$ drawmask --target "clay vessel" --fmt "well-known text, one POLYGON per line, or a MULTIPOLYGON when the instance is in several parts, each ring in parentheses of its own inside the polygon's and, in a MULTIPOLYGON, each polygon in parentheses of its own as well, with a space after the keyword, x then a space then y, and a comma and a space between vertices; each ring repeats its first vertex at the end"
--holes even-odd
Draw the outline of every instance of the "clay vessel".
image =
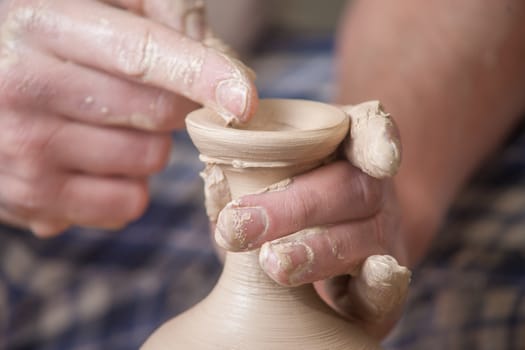
MULTIPOLYGON (((206 350, 211 349, 246 350, 288 350, 292 349, 313 350, 327 349, 364 350, 380 349, 379 344, 355 325, 340 317, 321 301, 311 285, 290 288, 279 285, 272 280, 259 268, 257 249, 246 253, 227 253, 223 272, 216 286, 205 299, 189 310, 161 326, 143 345, 143 350, 206 350)), ((200 109, 188 115, 186 123, 190 136, 201 153, 201 159, 207 162, 209 166, 217 166, 224 183, 218 187, 229 189, 232 200, 245 194, 256 192, 282 180, 312 169, 330 160, 336 149, 348 132, 349 119, 341 110, 332 106, 316 102, 296 100, 262 100, 253 122, 240 128, 226 127, 222 118, 209 109, 200 109)), ((216 212, 217 208, 209 208, 229 194, 222 193, 213 200, 207 199, 208 212, 216 212)), ((207 183, 208 190, 215 188, 207 183)), ((211 185, 216 185, 217 176, 211 185)))

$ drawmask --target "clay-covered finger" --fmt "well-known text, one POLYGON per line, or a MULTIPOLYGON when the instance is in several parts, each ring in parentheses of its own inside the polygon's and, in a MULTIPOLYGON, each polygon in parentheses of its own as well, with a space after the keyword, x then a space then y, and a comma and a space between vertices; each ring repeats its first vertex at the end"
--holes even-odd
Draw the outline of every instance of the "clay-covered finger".
POLYGON ((350 162, 363 171, 373 177, 378 178, 385 178, 395 175, 400 165, 401 159, 401 143, 398 129, 394 121, 389 114, 385 112, 383 107, 379 101, 369 101, 352 106, 343 106, 342 108, 349 116, 351 121, 350 132, 350 136, 345 144, 344 150, 346 155, 350 162))
POLYGON ((8 103, 32 111, 46 111, 51 114, 61 115, 71 119, 93 124, 119 125, 148 130, 169 130, 182 127, 185 115, 198 105, 172 92, 127 80, 70 62, 65 62, 37 51, 25 48, 21 50, 22 54, 33 58, 29 60, 19 60, 4 76, 4 83, 0 89, 3 98, 8 103))
POLYGON ((315 284, 316 289, 322 298, 337 311, 348 318, 359 320, 365 330, 380 338, 385 337, 385 332, 389 330, 398 319, 407 296, 411 275, 410 270, 403 266, 399 265, 395 258, 389 255, 372 255, 365 260, 358 273, 353 276, 345 275, 326 280, 320 281, 315 284))
POLYGON ((350 295, 358 300, 361 307, 360 312, 363 320, 373 321, 382 320, 399 307, 405 301, 411 276, 411 272, 405 266, 400 266, 395 258, 389 255, 373 255, 368 257, 360 268, 359 272, 349 284, 350 295))
POLYGON ((303 230, 288 236, 269 242, 264 243, 261 248, 259 256, 259 262, 263 270, 273 279, 280 284, 294 286, 317 281, 344 274, 356 274, 366 258, 371 255, 384 253, 384 249, 379 244, 378 239, 379 235, 377 223, 373 220, 364 220, 348 224, 315 227, 303 230))
POLYGON ((247 120, 254 112, 257 102, 256 90, 249 73, 240 62, 231 59, 221 53, 187 37, 180 33, 165 26, 123 10, 95 1, 75 1, 57 0, 46 6, 27 5, 11 13, 9 19, 16 28, 14 37, 27 37, 35 45, 63 59, 126 78, 136 80, 180 94, 218 111, 228 122, 247 120))
POLYGON ((264 242, 273 240, 309 227, 329 224, 372 217, 381 209, 384 192, 384 183, 370 177, 343 160, 320 168, 280 183, 262 194, 248 195, 230 203, 219 213, 215 237, 219 245, 228 250, 235 251, 254 249, 260 246, 264 242))

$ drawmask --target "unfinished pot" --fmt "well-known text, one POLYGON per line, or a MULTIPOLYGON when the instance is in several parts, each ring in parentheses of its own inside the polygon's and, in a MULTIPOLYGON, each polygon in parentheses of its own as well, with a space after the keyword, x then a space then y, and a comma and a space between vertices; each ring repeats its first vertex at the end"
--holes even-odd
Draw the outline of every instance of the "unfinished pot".
MULTIPOLYGON (((311 285, 290 288, 279 285, 272 280, 260 269, 258 261, 258 250, 241 253, 227 253, 223 272, 216 286, 205 299, 189 310, 160 327, 143 345, 143 350, 167 350, 184 349, 195 350, 222 349, 249 350, 287 350, 294 349, 315 350, 326 349, 365 350, 380 349, 379 344, 355 325, 340 317, 319 298, 311 285)), ((338 146, 348 133, 349 119, 339 108, 317 102, 294 100, 262 100, 257 113, 252 122, 239 128, 226 127, 222 118, 209 109, 200 109, 187 116, 187 127, 193 141, 201 153, 201 159, 208 165, 203 174, 206 187, 206 206, 212 221, 226 203, 249 193, 254 193, 280 181, 312 169, 330 160, 338 146)))

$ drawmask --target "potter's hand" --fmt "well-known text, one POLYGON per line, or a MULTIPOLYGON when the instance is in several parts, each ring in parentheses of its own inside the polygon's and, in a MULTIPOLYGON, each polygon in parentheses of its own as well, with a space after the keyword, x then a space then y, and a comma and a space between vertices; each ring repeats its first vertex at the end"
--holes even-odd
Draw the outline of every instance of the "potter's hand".
MULTIPOLYGON (((333 307, 346 316, 362 320, 370 332, 376 335, 385 331, 395 321, 409 281, 409 275, 406 269, 397 270, 397 263, 391 271, 395 279, 402 275, 389 300, 378 298, 384 305, 373 305, 377 296, 370 293, 356 293, 356 289, 365 292, 366 285, 361 277, 351 278, 345 276, 359 276, 364 262, 369 256, 388 254, 394 256, 401 264, 405 263, 403 238, 400 233, 398 205, 391 180, 380 180, 372 178, 345 161, 339 161, 294 178, 291 182, 262 194, 248 195, 227 205, 221 212, 217 221, 216 238, 218 244, 230 251, 250 250, 261 246, 260 259, 261 266, 271 278, 283 285, 297 285, 319 281, 316 286, 323 298, 333 307), (368 295, 372 300, 362 299, 368 295)), ((373 292, 387 295, 390 287, 373 292)), ((389 276, 378 276, 386 279, 385 283, 392 282, 389 276)), ((381 286, 376 283, 373 289, 381 286)))
POLYGON ((30 229, 42 237, 55 234, 74 224, 109 228, 120 227, 141 214, 147 202, 147 177, 165 166, 170 148, 170 130, 183 126, 183 116, 195 105, 192 100, 217 110, 228 118, 247 119, 255 107, 255 89, 248 74, 241 64, 191 38, 199 38, 198 21, 189 11, 186 17, 180 15, 188 1, 77 0, 0 0, 0 221, 30 229))
POLYGON ((344 315, 361 321, 365 329, 376 336, 383 336, 396 321, 405 298, 411 274, 406 268, 399 266, 393 256, 402 264, 406 263, 404 238, 400 230, 400 213, 392 181, 387 178, 396 172, 400 159, 400 147, 396 126, 376 100, 345 109, 351 117, 351 138, 344 148, 346 156, 356 167, 345 161, 338 161, 276 185, 264 193, 246 196, 227 205, 220 213, 215 233, 217 243, 230 251, 250 250, 261 247, 259 263, 269 276, 280 284, 291 286, 314 282, 319 293, 328 304, 344 315))

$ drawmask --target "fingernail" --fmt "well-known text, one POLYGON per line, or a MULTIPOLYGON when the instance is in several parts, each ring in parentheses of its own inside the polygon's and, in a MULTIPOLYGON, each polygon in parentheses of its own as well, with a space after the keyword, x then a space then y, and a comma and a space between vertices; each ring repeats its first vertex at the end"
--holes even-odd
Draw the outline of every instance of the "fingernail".
POLYGON ((228 79, 220 82, 216 88, 215 95, 216 101, 220 109, 221 116, 225 118, 229 123, 235 120, 244 120, 247 107, 248 92, 248 88, 247 84, 237 79, 228 79))
POLYGON ((259 259, 259 263, 262 269, 273 279, 280 284, 293 286, 307 283, 307 277, 312 271, 312 266, 314 262, 314 254, 312 249, 307 245, 302 242, 272 243, 267 241, 261 248, 259 259))
POLYGON ((256 247, 261 238, 265 235, 268 227, 268 219, 267 214, 264 208, 257 207, 235 208, 229 205, 221 211, 219 215, 215 232, 215 236, 217 244, 230 251, 237 251, 248 250, 256 247))

